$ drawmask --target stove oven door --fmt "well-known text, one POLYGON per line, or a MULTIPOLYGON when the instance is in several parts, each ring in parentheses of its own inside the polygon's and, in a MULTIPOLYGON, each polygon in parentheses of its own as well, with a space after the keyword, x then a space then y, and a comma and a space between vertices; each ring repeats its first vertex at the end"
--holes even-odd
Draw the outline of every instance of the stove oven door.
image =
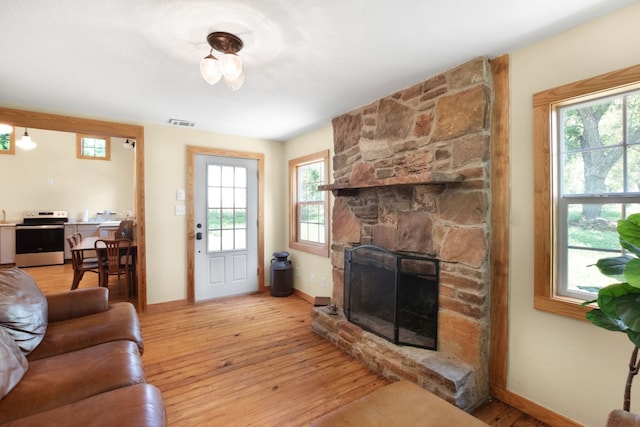
POLYGON ((64 263, 64 225, 18 225, 16 228, 16 251, 15 262, 17 267, 23 267, 60 264, 64 263))

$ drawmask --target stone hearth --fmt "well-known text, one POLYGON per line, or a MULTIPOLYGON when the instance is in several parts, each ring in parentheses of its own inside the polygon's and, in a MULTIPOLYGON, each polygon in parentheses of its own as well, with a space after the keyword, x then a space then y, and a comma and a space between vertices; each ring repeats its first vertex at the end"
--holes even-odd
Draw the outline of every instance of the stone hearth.
POLYGON ((440 260, 438 352, 394 345, 347 322, 342 315, 330 316, 322 307, 313 310, 313 329, 388 379, 408 379, 469 411, 488 398, 489 308, 490 276, 489 265, 490 231, 490 166, 492 91, 491 67, 487 58, 478 58, 467 63, 354 111, 334 119, 334 183, 323 187, 336 195, 332 219, 333 300, 343 307, 344 271, 344 249, 363 244, 377 245, 390 251, 434 257, 440 260))

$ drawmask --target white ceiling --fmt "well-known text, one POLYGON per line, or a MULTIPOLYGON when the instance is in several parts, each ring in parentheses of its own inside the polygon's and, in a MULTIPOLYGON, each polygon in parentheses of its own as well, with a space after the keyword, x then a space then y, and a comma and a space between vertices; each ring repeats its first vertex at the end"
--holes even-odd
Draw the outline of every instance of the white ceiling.
POLYGON ((194 121, 196 129, 275 140, 284 140, 326 124, 333 118, 478 56, 499 56, 635 2, 629 0, 239 0, 0 0, 0 106, 142 124, 167 124, 170 118, 194 121), (245 85, 234 93, 221 82, 211 87, 199 75, 199 61, 208 54, 207 33, 227 30, 244 40, 245 85))

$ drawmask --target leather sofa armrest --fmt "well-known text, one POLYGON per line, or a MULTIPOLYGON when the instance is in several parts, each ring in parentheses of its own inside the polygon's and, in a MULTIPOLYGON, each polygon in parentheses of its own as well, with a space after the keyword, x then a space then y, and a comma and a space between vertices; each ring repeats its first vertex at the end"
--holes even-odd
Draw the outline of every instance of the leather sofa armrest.
POLYGON ((108 289, 103 287, 79 289, 71 291, 47 295, 48 311, 48 321, 53 322, 65 320, 92 314, 108 310, 108 289))

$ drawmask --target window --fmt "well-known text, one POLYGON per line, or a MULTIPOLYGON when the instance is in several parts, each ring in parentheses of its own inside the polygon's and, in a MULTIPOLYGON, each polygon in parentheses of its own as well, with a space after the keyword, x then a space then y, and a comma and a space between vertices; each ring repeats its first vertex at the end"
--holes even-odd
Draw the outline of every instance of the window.
POLYGON ((598 289, 615 281, 601 274, 594 265, 600 258, 613 256, 622 253, 616 230, 617 221, 640 211, 640 112, 640 65, 558 88, 534 95, 534 130, 535 256, 535 307, 583 319, 587 309, 578 305, 584 301, 594 299, 598 289))
POLYGON ((0 154, 15 154, 15 132, 13 127, 5 124, 0 124, 0 154))
POLYGON ((82 159, 110 160, 110 138, 101 136, 77 134, 77 158, 82 159))
POLYGON ((289 161, 290 178, 290 247, 296 249, 327 257, 329 256, 329 228, 327 222, 328 216, 328 196, 325 191, 318 190, 318 186, 326 183, 326 176, 328 169, 328 151, 324 151, 289 161))
POLYGON ((208 234, 207 247, 208 252, 243 250, 247 249, 247 169, 243 167, 207 165, 207 230, 208 234))

